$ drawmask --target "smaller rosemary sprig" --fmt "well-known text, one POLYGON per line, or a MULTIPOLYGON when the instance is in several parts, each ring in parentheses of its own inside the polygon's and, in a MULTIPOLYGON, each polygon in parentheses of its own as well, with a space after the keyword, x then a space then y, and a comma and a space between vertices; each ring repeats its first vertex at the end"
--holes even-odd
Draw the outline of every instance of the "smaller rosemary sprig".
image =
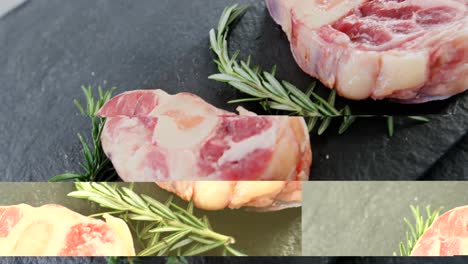
MULTIPOLYGON (((137 254, 139 256, 147 256, 156 255, 160 256, 172 254, 187 256, 202 254, 217 248, 221 248, 233 255, 238 256, 245 255, 231 247, 235 242, 234 238, 213 231, 206 217, 200 218, 196 217, 193 212, 193 204, 189 203, 188 209, 183 209, 172 202, 172 198, 165 203, 162 203, 148 196, 136 194, 132 189, 125 187, 119 187, 115 184, 88 182, 75 182, 76 190, 68 194, 68 196, 88 200, 96 203, 103 207, 113 210, 107 214, 117 215, 129 223, 130 221, 144 223, 144 231, 136 234, 139 236, 146 235, 145 240, 150 240, 146 247, 137 254)), ((102 215, 102 213, 93 216, 102 215)))
POLYGON ((425 207, 426 217, 422 216, 419 206, 410 206, 415 223, 413 224, 406 218, 404 218, 404 221, 410 230, 406 232, 406 242, 401 241, 399 245, 400 255, 403 256, 407 256, 411 255, 411 253, 416 243, 419 239, 438 217, 441 210, 441 208, 437 209, 438 210, 431 211, 430 206, 425 207))
POLYGON ((116 177, 116 174, 109 160, 103 152, 100 137, 105 123, 105 119, 95 115, 98 110, 110 99, 115 86, 104 92, 101 86, 98 87, 99 98, 95 99, 93 95, 91 86, 83 86, 81 87, 86 99, 86 110, 75 98, 74 103, 82 115, 90 118, 92 125, 91 137, 92 143, 91 147, 85 140, 82 135, 78 133, 78 137, 81 143, 84 161, 79 164, 83 171, 79 173, 73 172, 67 172, 53 177, 48 181, 54 182, 70 180, 81 181, 109 181, 116 177))

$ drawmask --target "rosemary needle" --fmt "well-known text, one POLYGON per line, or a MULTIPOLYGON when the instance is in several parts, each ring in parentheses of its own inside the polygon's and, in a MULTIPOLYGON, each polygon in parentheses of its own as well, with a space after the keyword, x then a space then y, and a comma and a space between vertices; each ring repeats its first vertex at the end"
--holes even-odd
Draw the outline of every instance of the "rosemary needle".
POLYGON ((173 203, 171 198, 167 203, 162 203, 146 195, 139 195, 129 188, 123 187, 119 187, 115 184, 87 182, 75 182, 76 190, 67 195, 71 197, 89 200, 112 210, 109 214, 117 215, 128 222, 145 223, 143 230, 137 230, 137 235, 144 240, 151 241, 138 254, 138 256, 163 255, 173 254, 186 256, 203 254, 216 248, 222 248, 236 256, 243 256, 243 254, 231 247, 235 242, 233 237, 214 232, 205 218, 198 218, 192 213, 193 205, 189 204, 188 209, 184 209, 173 203))
MULTIPOLYGON (((232 57, 229 56, 227 38, 229 31, 229 26, 237 19, 245 13, 247 6, 240 6, 236 4, 225 8, 219 20, 217 29, 211 29, 209 33, 211 50, 216 54, 217 58, 214 60, 220 73, 210 75, 209 79, 224 82, 244 93, 250 95, 251 97, 229 101, 229 103, 238 103, 254 101, 259 101, 265 110, 272 109, 289 112, 308 118, 308 127, 311 132, 318 122, 320 123, 317 133, 320 135, 326 131, 334 117, 343 117, 338 133, 343 134, 355 121, 358 116, 353 115, 348 105, 339 110, 335 106, 336 90, 331 90, 328 100, 326 100, 314 92, 315 83, 314 81, 305 93, 292 84, 286 81, 280 81, 275 77, 276 71, 276 64, 270 72, 261 70, 257 67, 250 67, 251 57, 249 56, 247 61, 237 60, 240 51, 235 52, 232 57)), ((389 136, 394 135, 393 122, 393 117, 387 117, 387 124, 389 136)), ((415 120, 427 122, 427 118, 415 116, 411 116, 410 118, 415 120)))
MULTIPOLYGON (((408 227, 409 231, 406 232, 406 242, 401 241, 399 245, 400 255, 403 256, 407 256, 411 255, 411 253, 416 243, 419 239, 438 217, 441 210, 441 208, 437 209, 438 210, 431 211, 430 206, 425 207, 426 216, 426 220, 421 213, 419 206, 410 206, 415 223, 414 225, 406 218, 404 218, 404 221, 408 227)), ((396 255, 396 253, 393 254, 396 255)))

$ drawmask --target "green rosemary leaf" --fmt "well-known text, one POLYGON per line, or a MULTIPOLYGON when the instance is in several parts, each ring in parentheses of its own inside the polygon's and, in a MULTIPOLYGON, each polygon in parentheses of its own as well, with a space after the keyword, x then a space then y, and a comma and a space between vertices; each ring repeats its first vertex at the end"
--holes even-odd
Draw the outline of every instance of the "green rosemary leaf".
POLYGON ((106 185, 107 185, 107 183, 99 184, 100 183, 91 182, 90 183, 86 183, 88 184, 94 189, 98 190, 100 193, 108 196, 112 196, 113 194, 106 185))
POLYGON ((128 216, 131 220, 142 221, 156 221, 158 222, 162 220, 162 218, 161 217, 157 217, 153 215, 145 215, 129 214, 128 216))
POLYGON ((216 242, 216 241, 212 243, 204 246, 198 247, 197 249, 189 251, 187 251, 182 255, 188 256, 192 256, 201 254, 219 247, 225 244, 223 241, 220 241, 216 242))
POLYGON ((246 255, 240 252, 229 246, 225 246, 226 250, 231 254, 235 256, 246 256, 246 255))
POLYGON ((175 233, 164 238, 154 246, 144 250, 139 253, 139 255, 146 256, 147 254, 151 255, 157 253, 157 252, 166 248, 169 248, 174 244, 179 241, 192 231, 188 228, 187 230, 183 230, 175 233))
POLYGON ((314 90, 316 86, 316 81, 312 81, 314 82, 310 82, 312 83, 309 85, 305 94, 308 97, 310 97, 314 91, 314 90))
POLYGON ((122 210, 122 205, 111 200, 98 196, 91 196, 87 198, 89 200, 99 204, 100 206, 116 210, 122 210))
POLYGON ((67 194, 67 196, 75 198, 87 199, 94 196, 98 196, 97 194, 93 193, 94 192, 79 190, 81 191, 74 191, 67 194))
POLYGON ((127 202, 130 201, 131 201, 132 205, 136 206, 137 207, 143 208, 147 205, 146 204, 143 199, 142 199, 132 190, 128 188, 124 187, 121 188, 122 192, 122 198, 124 198, 124 200, 127 196, 129 198, 127 202))
POLYGON ((330 106, 334 106, 335 104, 336 95, 336 91, 334 88, 330 93, 329 95, 328 102, 330 106))
POLYGON ((141 195, 144 200, 154 208, 158 210, 160 212, 165 216, 170 219, 175 220, 176 218, 175 214, 165 205, 162 203, 146 195, 141 195))
POLYGON ((232 100, 228 101, 229 104, 236 103, 250 102, 255 101, 260 101, 265 99, 263 98, 242 98, 244 99, 240 99, 232 100))
POLYGON ((268 72, 265 71, 263 74, 266 80, 268 81, 264 83, 264 84, 272 87, 275 94, 282 97, 287 97, 288 95, 284 88, 283 87, 280 83, 273 75, 268 72))
POLYGON ((203 228, 204 226, 199 224, 197 221, 194 221, 193 217, 189 217, 188 215, 181 213, 176 216, 181 220, 181 221, 188 225, 199 228, 203 228))
POLYGON ((329 126, 331 122, 332 118, 333 117, 326 117, 328 118, 324 118, 324 119, 319 127, 318 131, 318 135, 322 135, 326 130, 329 126))
MULTIPOLYGON (((414 240, 415 239, 418 237, 415 230, 413 226, 407 218, 404 218, 404 222, 406 223, 410 230, 411 234, 414 240)), ((417 227, 417 224, 416 225, 417 227)))
POLYGON ((344 133, 355 121, 358 118, 355 116, 345 116, 343 121, 340 127, 338 132, 340 135, 344 133))
POLYGON ((250 95, 256 97, 264 98, 265 96, 259 91, 257 91, 252 87, 244 83, 237 81, 230 81, 229 84, 230 85, 236 88, 241 91, 250 95))
POLYGON ((208 77, 209 79, 218 81, 223 82, 237 81, 241 81, 240 79, 232 75, 226 74, 213 74, 208 77))
POLYGON ((242 6, 235 5, 231 14, 229 17, 227 24, 229 25, 238 18, 243 15, 248 7, 249 6, 241 5, 242 6))
POLYGON ((295 111, 295 112, 299 110, 298 108, 294 108, 288 105, 283 104, 272 101, 268 101, 268 104, 271 109, 273 109, 285 111, 295 111))
POLYGON ((295 98, 294 97, 298 99, 298 102, 301 106, 309 111, 315 112, 319 109, 314 105, 309 96, 306 95, 292 84, 286 81, 282 81, 283 84, 286 89, 294 96, 291 97, 295 98))
POLYGON ((114 215, 123 213, 125 211, 121 211, 120 210, 116 211, 112 211, 99 213, 88 215, 88 217, 94 218, 103 216, 105 214, 114 215))
POLYGON ((167 207, 170 207, 171 203, 172 205, 173 197, 175 196, 172 195, 170 196, 169 197, 166 201, 165 204, 167 207))
POLYGON ((274 64, 271 70, 271 74, 274 78, 275 77, 277 69, 277 66, 275 65, 274 64))
POLYGON ((160 228, 155 228, 148 231, 148 232, 152 233, 156 233, 169 232, 180 231, 184 229, 177 227, 158 227, 160 228))
POLYGON ((206 239, 199 237, 195 236, 191 235, 193 236, 189 236, 189 238, 195 241, 199 242, 203 244, 210 244, 216 241, 206 239))
POLYGON ((309 117, 308 128, 309 132, 313 130, 319 118, 317 117, 311 117, 310 119, 309 117))
POLYGON ((203 219, 203 222, 206 227, 210 230, 212 230, 212 227, 207 216, 205 214, 202 219, 203 219))
POLYGON ((429 122, 430 120, 431 119, 421 116, 408 116, 408 118, 414 120, 422 122, 429 122))
MULTIPOLYGON (((147 245, 148 247, 150 246, 154 246, 159 240, 161 233, 155 233, 150 239, 150 240, 147 245)), ((158 227, 164 226, 164 223, 160 222, 159 221, 158 227)))
POLYGON ((394 134, 394 123, 393 116, 388 116, 387 119, 387 124, 388 134, 391 138, 394 134))
POLYGON ((249 67, 248 64, 243 61, 240 61, 241 67, 249 76, 252 81, 257 84, 260 84, 260 80, 256 72, 249 67))
POLYGON ((57 182, 71 180, 79 180, 83 178, 83 175, 74 173, 62 173, 64 174, 57 175, 49 179, 49 182, 57 182))
POLYGON ((85 115, 85 112, 83 108, 79 102, 75 99, 73 101, 76 106, 79 110, 82 115, 85 115))
POLYGON ((194 242, 193 241, 193 240, 189 238, 187 238, 174 244, 170 249, 170 251, 173 251, 184 247, 194 242))
POLYGON ((329 111, 330 115, 335 116, 339 116, 340 114, 338 110, 328 103, 328 102, 318 95, 314 93, 310 94, 323 106, 329 111))
MULTIPOLYGON (((193 215, 193 211, 194 207, 193 205, 193 201, 190 201, 188 204, 186 211, 187 213, 188 211, 188 215, 193 215)), ((200 223, 203 225, 203 224, 201 221, 200 223)))

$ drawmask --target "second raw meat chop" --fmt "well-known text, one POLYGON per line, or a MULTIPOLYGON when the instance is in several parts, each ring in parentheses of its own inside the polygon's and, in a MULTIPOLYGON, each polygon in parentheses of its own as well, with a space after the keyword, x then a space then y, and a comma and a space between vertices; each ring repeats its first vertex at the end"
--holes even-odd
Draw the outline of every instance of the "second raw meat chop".
POLYGON ((297 63, 305 72, 318 79, 329 88, 336 88, 339 95, 352 99, 365 99, 369 97, 374 99, 393 98, 408 103, 417 103, 446 98, 464 91, 468 88, 468 1, 464 0, 333 0, 326 1, 320 0, 311 1, 290 0, 266 0, 269 11, 275 21, 282 26, 290 41, 292 51, 297 63))
POLYGON ((121 178, 126 181, 164 181, 187 180, 279 180, 293 181, 308 179, 312 158, 308 131, 303 117, 275 116, 258 116, 242 108, 238 109, 241 115, 237 115, 214 107, 193 94, 185 93, 170 95, 161 90, 137 90, 118 95, 104 105, 97 114, 107 119, 101 138, 103 148, 121 178))

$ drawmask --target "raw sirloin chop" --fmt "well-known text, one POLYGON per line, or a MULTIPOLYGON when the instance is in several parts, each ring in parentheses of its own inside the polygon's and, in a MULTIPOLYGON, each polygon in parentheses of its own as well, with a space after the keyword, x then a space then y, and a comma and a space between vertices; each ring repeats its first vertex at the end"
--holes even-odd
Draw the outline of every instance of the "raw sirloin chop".
POLYGON ((432 100, 443 99, 465 91, 468 87, 468 1, 462 0, 315 0, 307 1, 299 0, 265 0, 272 18, 282 26, 290 41, 292 51, 296 61, 305 72, 318 79, 329 88, 335 88, 340 96, 358 100, 369 98, 377 99, 392 98, 404 103, 420 103, 432 100))
POLYGON ((264 180, 285 181, 308 180, 312 158, 308 131, 303 117, 275 116, 258 116, 242 108, 238 109, 240 116, 214 107, 193 94, 185 93, 170 95, 161 90, 136 90, 121 94, 113 98, 98 111, 98 115, 107 118, 101 138, 104 151, 112 162, 119 176, 125 181, 136 181, 140 182, 190 180, 264 180))
POLYGON ((25 204, 11 206, 0 206, 0 256, 134 256, 135 254, 132 237, 129 228, 123 220, 108 215, 104 215, 106 222, 83 216, 59 205, 50 204, 35 208, 25 204))

